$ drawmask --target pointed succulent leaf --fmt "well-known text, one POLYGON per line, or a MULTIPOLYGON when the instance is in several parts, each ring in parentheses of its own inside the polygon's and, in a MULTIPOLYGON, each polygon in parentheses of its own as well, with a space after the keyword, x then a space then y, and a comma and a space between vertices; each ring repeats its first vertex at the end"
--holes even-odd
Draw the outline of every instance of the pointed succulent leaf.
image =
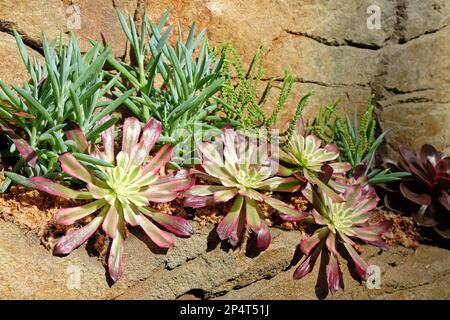
MULTIPOLYGON (((108 128, 101 133, 101 137, 103 146, 107 161, 111 163, 115 162, 114 161, 114 142, 115 138, 114 136, 115 126, 113 125, 108 128)), ((99 121, 99 125, 101 125, 107 121, 108 121, 112 118, 110 116, 106 116, 99 121)))
POLYGON ((271 241, 271 234, 267 224, 263 219, 261 222, 261 227, 257 234, 257 246, 258 250, 262 251, 266 250, 269 246, 271 241))
POLYGON ((320 246, 316 246, 312 253, 306 256, 299 266, 295 271, 293 275, 294 279, 300 279, 304 277, 310 273, 313 269, 319 255, 320 255, 323 245, 318 245, 320 246))
POLYGON ((157 211, 158 210, 151 210, 147 209, 143 210, 141 208, 141 212, 148 216, 153 220, 166 229, 176 235, 181 237, 185 237, 189 236, 193 234, 193 229, 190 223, 185 219, 179 216, 169 214, 157 211))
POLYGON ((158 247, 163 248, 169 248, 173 246, 173 241, 171 237, 165 232, 156 227, 150 220, 141 215, 139 217, 139 222, 141 227, 147 235, 158 247))
POLYGON ((130 117, 126 119, 125 120, 123 126, 122 149, 123 152, 125 153, 130 157, 132 154, 133 146, 135 146, 138 142, 141 131, 141 124, 139 120, 136 118, 130 117))
POLYGON ((100 209, 108 203, 104 199, 100 199, 81 206, 61 209, 59 209, 55 216, 56 223, 63 225, 70 225, 83 218, 95 212, 100 209))
POLYGON ((221 240, 224 240, 228 238, 232 238, 237 239, 238 237, 237 231, 238 229, 239 218, 243 205, 244 201, 244 197, 240 196, 237 196, 233 204, 231 209, 221 221, 217 228, 217 232, 221 240))
POLYGON ((123 272, 124 250, 124 238, 123 231, 124 225, 122 220, 119 224, 119 229, 115 237, 113 238, 108 259, 108 266, 109 274, 112 280, 116 281, 122 276, 123 272))
POLYGON ((16 147, 18 151, 22 157, 30 166, 34 168, 36 165, 38 159, 37 154, 28 143, 11 129, 5 126, 0 123, 0 131, 4 132, 12 141, 16 147))
POLYGON ((82 244, 91 236, 92 236, 102 223, 107 211, 109 206, 108 205, 102 208, 101 213, 94 218, 89 224, 79 229, 67 234, 60 239, 56 245, 54 249, 54 253, 59 255, 63 255, 68 254, 82 244))
POLYGON ((68 199, 92 199, 92 197, 89 193, 76 191, 69 188, 65 187, 46 178, 42 177, 33 177, 28 180, 33 186, 40 190, 56 196, 62 197, 68 199))
POLYGON ((110 205, 105 217, 103 221, 102 228, 103 230, 109 237, 114 239, 117 235, 119 231, 118 229, 119 219, 119 210, 122 210, 121 209, 117 203, 117 202, 113 204, 115 205, 110 205))
POLYGON ((173 147, 167 144, 163 146, 160 149, 145 167, 144 166, 143 172, 144 174, 149 172, 156 173, 161 167, 165 166, 172 156, 173 152, 173 147))
POLYGON ((368 265, 366 261, 357 253, 351 244, 345 243, 344 244, 344 245, 351 258, 356 269, 357 273, 361 279, 361 280, 365 280, 366 278, 366 271, 368 267, 368 265))
POLYGON ((207 196, 215 193, 215 192, 231 190, 229 189, 231 188, 222 186, 216 185, 195 185, 189 189, 185 191, 185 195, 207 196))
POLYGON ((72 121, 69 121, 64 129, 65 134, 68 139, 74 141, 76 145, 76 150, 81 153, 86 153, 88 149, 88 142, 83 132, 76 122, 72 121))
POLYGON ((146 159, 159 137, 162 131, 162 127, 160 122, 153 118, 151 118, 144 127, 140 141, 132 147, 131 160, 131 164, 136 165, 141 165, 146 159))
POLYGON ((273 191, 282 192, 295 192, 299 190, 301 186, 299 181, 294 177, 282 178, 284 177, 273 177, 268 179, 261 182, 259 188, 261 190, 273 191))
POLYGON ((72 154, 67 152, 62 154, 59 158, 62 170, 66 173, 73 177, 77 178, 82 181, 88 183, 94 183, 94 178, 93 174, 88 171, 72 154))
POLYGON ((327 274, 328 272, 327 278, 329 289, 332 294, 336 293, 338 290, 342 288, 342 283, 341 274, 338 261, 333 252, 329 252, 329 260, 327 274))
POLYGON ((230 189, 228 188, 224 190, 219 190, 214 192, 213 195, 214 200, 216 203, 221 202, 226 202, 230 200, 235 197, 238 193, 237 189, 230 189))
POLYGON ((161 177, 156 180, 152 185, 150 189, 152 190, 163 191, 178 192, 186 190, 190 188, 195 182, 195 177, 189 173, 189 171, 183 169, 178 171, 174 174, 170 174, 161 177))
POLYGON ((205 195, 200 196, 190 195, 186 195, 183 206, 184 205, 186 207, 199 208, 207 206, 211 206, 215 204, 215 202, 213 196, 203 196, 205 195))
POLYGON ((306 255, 309 255, 312 250, 326 237, 329 232, 329 231, 326 227, 322 227, 314 232, 313 235, 305 239, 301 242, 300 247, 301 251, 306 255))

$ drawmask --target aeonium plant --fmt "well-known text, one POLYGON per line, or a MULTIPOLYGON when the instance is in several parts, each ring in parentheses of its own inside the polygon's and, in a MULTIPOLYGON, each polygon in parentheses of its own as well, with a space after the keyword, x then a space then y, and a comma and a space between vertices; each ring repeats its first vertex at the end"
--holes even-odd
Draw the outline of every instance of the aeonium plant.
POLYGON ((389 231, 392 225, 390 221, 383 221, 375 223, 371 223, 371 210, 375 208, 378 202, 378 198, 372 188, 367 188, 367 182, 359 184, 349 184, 341 195, 344 200, 343 202, 335 202, 318 187, 309 185, 301 192, 313 205, 312 214, 314 221, 319 227, 312 235, 301 242, 300 247, 305 257, 294 273, 294 279, 301 279, 311 272, 320 254, 328 256, 327 279, 330 292, 334 293, 343 287, 339 262, 341 257, 340 250, 345 250, 361 280, 366 280, 368 264, 357 252, 354 247, 356 243, 353 239, 358 239, 366 243, 374 245, 382 249, 388 249, 381 235, 389 231))
MULTIPOLYGON (((94 213, 94 218, 85 226, 61 238, 53 250, 57 254, 67 254, 82 244, 100 227, 112 240, 108 261, 109 273, 113 280, 117 281, 123 273, 124 243, 126 236, 126 225, 140 226, 151 240, 159 247, 168 248, 173 246, 173 240, 160 226, 180 237, 192 235, 193 230, 190 224, 183 218, 159 211, 151 207, 150 203, 162 203, 174 200, 180 192, 192 186, 195 180, 185 169, 175 173, 161 174, 166 163, 170 160, 173 149, 170 145, 163 145, 152 159, 148 160, 149 153, 160 135, 162 125, 156 120, 151 118, 141 131, 141 123, 135 118, 127 118, 123 124, 122 150, 115 155, 114 148, 114 127, 111 127, 102 133, 103 152, 96 145, 90 145, 92 156, 109 162, 112 167, 98 166, 85 166, 69 153, 62 154, 59 159, 62 170, 67 174, 86 183, 86 191, 73 190, 43 177, 34 177, 29 179, 30 183, 40 190, 69 199, 88 199, 93 201, 81 206, 61 209, 56 213, 56 222, 63 225, 69 225, 94 213)), ((73 130, 73 140, 83 147, 88 143, 80 131, 73 130)))
POLYGON ((296 124, 292 133, 282 146, 280 153, 280 160, 282 164, 280 167, 279 173, 284 176, 288 176, 293 175, 301 181, 306 180, 310 183, 318 186, 336 201, 341 201, 340 197, 333 190, 326 182, 333 176, 343 176, 347 171, 351 169, 351 165, 346 162, 338 162, 334 161, 339 157, 339 150, 336 144, 327 144, 322 147, 322 140, 317 137, 313 134, 306 135, 302 118, 300 117, 296 124))
POLYGON ((293 221, 300 221, 309 215, 297 210, 285 203, 264 192, 294 192, 299 190, 300 185, 297 179, 293 177, 280 177, 275 175, 277 170, 273 166, 273 162, 269 154, 267 143, 261 139, 257 141, 230 128, 225 126, 220 138, 214 143, 204 142, 198 147, 203 157, 203 161, 198 169, 192 170, 198 177, 214 184, 208 185, 197 184, 185 192, 185 206, 197 208, 221 202, 229 201, 234 198, 233 204, 230 210, 217 226, 217 232, 221 240, 228 240, 231 245, 235 246, 241 241, 246 229, 257 235, 257 246, 259 250, 265 250, 270 244, 271 236, 259 203, 263 202, 278 211, 284 220, 293 221))
POLYGON ((446 239, 450 238, 450 157, 429 144, 425 144, 415 152, 403 145, 399 146, 400 158, 399 164, 390 160, 388 164, 393 171, 403 171, 411 174, 405 177, 397 184, 392 184, 385 187, 396 193, 391 196, 388 194, 386 199, 389 206, 392 206, 391 202, 395 203, 394 199, 390 199, 400 196, 401 199, 407 199, 406 204, 414 210, 413 215, 414 219, 420 226, 429 227, 433 227, 438 234, 446 239))

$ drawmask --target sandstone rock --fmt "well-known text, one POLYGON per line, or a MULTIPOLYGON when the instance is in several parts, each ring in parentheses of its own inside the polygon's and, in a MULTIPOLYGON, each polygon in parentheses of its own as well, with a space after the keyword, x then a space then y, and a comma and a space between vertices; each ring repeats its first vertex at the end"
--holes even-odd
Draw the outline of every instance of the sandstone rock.
POLYGON ((450 103, 428 102, 413 102, 407 103, 394 104, 387 107, 381 113, 381 123, 384 130, 388 130, 387 140, 389 148, 389 156, 396 157, 397 151, 397 147, 400 143, 404 143, 412 148, 417 149, 422 145, 429 142, 441 150, 446 150, 449 154, 450 128, 450 103))
POLYGON ((408 93, 414 91, 429 89, 443 89, 448 88, 448 83, 450 80, 450 60, 445 58, 450 54, 450 46, 448 45, 450 37, 450 27, 446 27, 435 33, 431 34, 426 34, 405 44, 386 47, 383 53, 381 62, 387 65, 385 69, 386 73, 380 77, 383 84, 386 88, 395 90, 399 93, 408 93), (429 51, 432 49, 433 54, 429 51))
POLYGON ((374 85, 383 97, 378 101, 382 108, 380 115, 381 125, 384 130, 389 130, 387 140, 391 148, 390 155, 395 158, 397 145, 403 143, 417 149, 422 143, 433 143, 438 149, 450 151, 450 95, 448 88, 450 69, 450 61, 446 57, 450 55, 449 41, 450 37, 450 28, 446 27, 436 33, 424 35, 405 44, 386 47, 383 53, 381 65, 381 76, 377 77, 374 85), (430 54, 430 48, 437 53, 430 54))
POLYGON ((113 52, 116 57, 123 57, 127 51, 126 38, 119 23, 116 13, 116 9, 121 11, 127 19, 129 15, 134 16, 137 0, 101 1, 77 0, 71 2, 70 8, 76 8, 70 14, 74 22, 69 29, 78 35, 81 48, 85 51, 92 47, 88 40, 93 39, 100 42, 103 41, 112 46, 113 52), (80 23, 75 23, 78 18, 80 23))
MULTIPOLYGON (((299 241, 299 234, 295 232, 282 232, 276 229, 271 229, 273 240, 269 249, 255 256, 246 249, 227 252, 218 247, 214 250, 200 254, 199 256, 172 270, 161 270, 155 273, 153 277, 143 281, 117 298, 122 299, 173 299, 197 289, 204 293, 205 298, 223 293, 236 288, 244 287, 265 277, 272 277, 288 266, 291 261, 295 248, 299 241)), ((218 241, 216 237, 214 242, 218 241)))
MULTIPOLYGON (((381 29, 375 29, 368 32, 366 20, 369 15, 366 11, 368 6, 375 3, 371 1, 346 2, 338 1, 301 1, 289 0, 285 1, 231 0, 186 1, 168 0, 159 1, 149 0, 147 8, 150 15, 153 19, 158 19, 167 8, 172 8, 171 21, 175 22, 179 21, 184 29, 188 28, 193 21, 198 21, 201 26, 208 27, 208 35, 212 42, 232 41, 236 46, 239 52, 249 61, 258 47, 264 45, 269 47, 281 37, 290 32, 303 34, 310 37, 322 40, 333 45, 341 45, 352 44, 371 47, 380 47, 391 35, 395 21, 395 17, 392 13, 396 6, 390 1, 374 1, 384 9, 382 13, 383 24, 381 29)), ((298 63, 296 56, 292 56, 285 63, 293 62, 298 63)))
POLYGON ((175 238, 175 247, 166 252, 155 247, 142 232, 133 229, 125 244, 125 260, 123 277, 113 285, 108 281, 106 269, 98 258, 89 255, 89 248, 84 245, 65 257, 55 257, 42 246, 34 235, 28 234, 11 223, 0 221, 0 296, 4 299, 112 299, 117 297, 135 299, 173 299, 195 288, 201 288, 215 294, 254 282, 266 276, 273 276, 289 264, 299 236, 297 232, 285 232, 275 229, 271 230, 274 238, 270 249, 253 259, 254 253, 250 250, 228 252, 222 249, 211 225, 203 227, 193 222, 196 232, 191 238, 185 239, 175 238), (78 271, 80 276, 80 286, 76 287, 78 271))
POLYGON ((402 41, 408 41, 412 39, 428 33, 433 33, 450 24, 450 5, 448 1, 444 0, 431 1, 415 0, 406 0, 403 6, 398 7, 403 17, 401 23, 402 31, 402 41))
POLYGON ((328 295, 325 280, 327 276, 320 272, 317 266, 311 274, 300 280, 292 280, 293 269, 281 272, 271 279, 267 280, 263 279, 242 289, 233 290, 218 299, 312 299, 320 298, 339 299, 449 299, 450 293, 448 275, 450 271, 450 254, 448 250, 423 245, 418 248, 416 252, 400 247, 392 248, 388 251, 378 255, 378 250, 372 247, 365 247, 363 255, 371 264, 380 267, 381 275, 380 289, 369 289, 364 283, 360 284, 351 277, 346 266, 342 264, 341 269, 343 273, 345 291, 340 291, 334 295, 328 295))
POLYGON ((107 271, 98 257, 90 256, 88 248, 84 245, 65 257, 59 257, 53 256, 42 246, 34 235, 28 234, 13 224, 0 221, 0 291, 0 297, 4 299, 111 299, 124 293, 126 289, 142 280, 153 277, 157 270, 164 270, 167 264, 173 268, 198 255, 206 250, 208 233, 206 229, 199 229, 197 234, 190 239, 176 239, 175 247, 167 254, 153 245, 142 232, 135 230, 130 234, 125 244, 125 255, 124 276, 112 286, 107 277, 107 271), (76 287, 78 271, 80 276, 80 286, 76 287))
POLYGON ((67 31, 65 11, 66 8, 62 2, 57 0, 32 0, 26 1, 0 0, 0 31, 12 32, 14 28, 30 43, 37 47, 41 46, 41 33, 44 32, 49 40, 58 37, 60 33, 67 31))
POLYGON ((5 299, 188 299, 208 298, 231 299, 314 299, 318 298, 341 299, 448 299, 450 295, 448 276, 450 272, 450 251, 443 249, 422 245, 415 251, 401 247, 392 247, 389 251, 381 253, 375 247, 363 246, 363 255, 370 264, 379 266, 381 271, 381 290, 368 290, 365 285, 353 280, 344 261, 341 265, 344 277, 345 291, 332 296, 328 295, 322 272, 316 267, 313 272, 302 280, 292 281, 294 251, 299 241, 299 233, 271 228, 273 242, 267 251, 257 254, 251 245, 234 251, 220 243, 211 225, 203 226, 193 222, 197 234, 187 239, 176 238, 175 246, 165 254, 146 239, 144 233, 134 230, 130 233, 125 246, 125 274, 115 285, 108 282, 105 269, 98 257, 90 256, 89 246, 84 245, 65 257, 55 257, 43 247, 35 236, 27 233, 13 224, 0 220, 0 298, 5 299))
MULTIPOLYGON (((14 36, 8 35, 10 34, 0 32, 0 80, 9 85, 15 83, 21 84, 29 79, 29 75, 23 63, 18 50, 14 36)), ((38 52, 28 48, 28 52, 31 56, 34 53, 39 59, 43 59, 38 52)))
POLYGON ((272 49, 266 58, 267 64, 268 75, 275 75, 279 76, 283 75, 285 68, 290 67, 293 73, 300 79, 304 81, 315 81, 328 85, 367 85, 376 73, 377 69, 377 50, 355 48, 347 46, 330 46, 309 38, 305 38, 301 36, 289 34, 285 34, 272 44, 272 49))

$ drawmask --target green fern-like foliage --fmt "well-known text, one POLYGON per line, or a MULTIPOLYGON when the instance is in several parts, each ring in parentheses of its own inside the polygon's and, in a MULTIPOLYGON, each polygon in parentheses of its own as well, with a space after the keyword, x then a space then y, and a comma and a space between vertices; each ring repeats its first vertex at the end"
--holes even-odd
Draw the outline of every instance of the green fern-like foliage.
MULTIPOLYGON (((265 51, 262 46, 257 50, 247 71, 245 71, 242 60, 236 50, 231 44, 228 43, 223 46, 223 53, 225 57, 222 70, 222 74, 226 77, 225 83, 222 89, 221 99, 217 99, 222 107, 221 111, 225 113, 227 118, 233 120, 235 125, 243 129, 272 128, 277 126, 280 114, 286 106, 287 99, 290 95, 296 78, 287 68, 286 70, 281 85, 280 93, 276 105, 271 109, 273 110, 269 115, 266 111, 268 108, 267 104, 276 78, 271 78, 267 83, 261 95, 258 93, 261 88, 261 83, 265 73, 264 64, 264 57, 265 51)), ((306 104, 307 98, 313 93, 309 93, 302 98, 296 109, 295 115, 291 125, 283 135, 285 135, 292 131, 296 121, 300 116, 306 104)))

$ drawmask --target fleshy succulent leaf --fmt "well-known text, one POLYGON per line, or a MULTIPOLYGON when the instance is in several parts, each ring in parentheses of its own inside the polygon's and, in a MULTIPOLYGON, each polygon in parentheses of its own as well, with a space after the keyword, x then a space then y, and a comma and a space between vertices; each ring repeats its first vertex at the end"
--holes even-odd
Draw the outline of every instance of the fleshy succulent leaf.
POLYGON ((69 175, 87 183, 94 183, 93 175, 70 153, 63 153, 59 158, 62 170, 69 175))
POLYGON ((304 277, 310 273, 313 269, 316 262, 321 252, 323 246, 322 242, 321 245, 316 246, 312 253, 306 256, 299 266, 295 271, 293 275, 294 279, 300 279, 304 277))
POLYGON ((142 210, 141 208, 141 212, 148 216, 153 220, 166 229, 176 235, 181 237, 185 237, 189 236, 193 234, 193 229, 190 223, 185 219, 181 217, 161 212, 154 210, 142 210))
POLYGON ((112 242, 108 259, 108 268, 110 277, 113 281, 117 281, 121 277, 123 273, 124 251, 124 236, 122 232, 124 225, 122 220, 119 224, 119 229, 117 233, 113 239, 112 242))
POLYGON ((158 247, 165 248, 171 248, 173 245, 173 241, 171 237, 165 232, 156 227, 150 220, 146 218, 141 215, 139 219, 139 222, 141 227, 147 235, 158 247))
POLYGON ((243 205, 244 201, 244 197, 241 196, 237 196, 230 210, 226 215, 221 221, 217 227, 217 232, 221 240, 224 240, 230 238, 234 240, 238 240, 238 232, 237 234, 238 228, 239 218, 243 205))
POLYGON ((61 185, 43 177, 33 177, 28 180, 33 186, 40 190, 56 196, 62 197, 68 199, 91 199, 93 198, 91 194, 84 192, 76 191, 61 185))
POLYGON ((65 235, 59 240, 54 249, 54 253, 59 255, 63 255, 68 254, 82 244, 92 235, 93 235, 102 223, 107 212, 109 208, 107 204, 102 210, 90 223, 83 227, 65 235))
POLYGON ((329 287, 330 292, 333 294, 335 293, 342 287, 340 269, 338 261, 335 256, 332 252, 329 252, 328 274, 327 279, 329 287))
POLYGON ((78 124, 72 121, 69 121, 64 129, 65 129, 65 134, 68 139, 74 141, 76 145, 76 150, 81 153, 86 153, 88 149, 88 142, 86 138, 86 137, 81 129, 78 125, 78 124))
POLYGON ((58 224, 65 225, 70 225, 74 223, 78 220, 83 218, 95 212, 100 209, 108 203, 105 200, 101 199, 86 204, 78 207, 59 209, 55 216, 55 220, 58 224))

